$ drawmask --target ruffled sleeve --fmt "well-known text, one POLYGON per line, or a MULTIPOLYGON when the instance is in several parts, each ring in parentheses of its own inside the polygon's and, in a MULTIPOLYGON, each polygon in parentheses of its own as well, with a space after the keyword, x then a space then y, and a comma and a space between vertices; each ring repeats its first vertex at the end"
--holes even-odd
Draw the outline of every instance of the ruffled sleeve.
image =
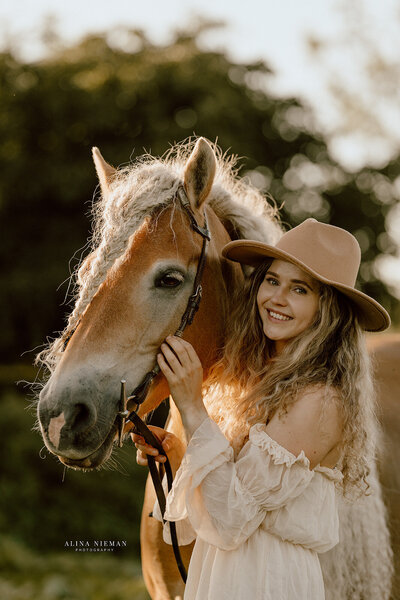
POLYGON ((263 425, 255 425, 250 429, 249 440, 243 448, 235 462, 232 448, 216 424, 210 419, 205 419, 192 437, 167 499, 165 518, 172 521, 178 521, 188 518, 197 536, 210 544, 225 550, 234 549, 247 540, 263 521, 267 512, 285 506, 288 501, 299 496, 309 484, 315 473, 309 469, 309 462, 303 452, 296 457, 269 437, 263 425))

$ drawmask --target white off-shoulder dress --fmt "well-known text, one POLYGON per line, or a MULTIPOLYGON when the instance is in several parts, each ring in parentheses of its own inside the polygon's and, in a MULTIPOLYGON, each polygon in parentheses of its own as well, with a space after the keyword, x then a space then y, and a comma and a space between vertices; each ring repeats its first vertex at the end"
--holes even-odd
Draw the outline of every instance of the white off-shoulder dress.
MULTIPOLYGON (((319 466, 310 471, 309 461, 302 451, 297 457, 268 436, 265 425, 258 424, 251 427, 248 440, 235 460, 233 449, 216 424, 207 417, 192 437, 167 499, 165 519, 176 522, 180 546, 196 541, 190 564, 184 598, 190 600, 321 600, 325 598, 323 580, 317 553, 326 552, 338 543, 338 519, 336 483, 342 478, 340 471, 319 466)), ((164 540, 171 544, 168 523, 164 527, 164 540)), ((162 518, 155 506, 154 516, 162 518)))

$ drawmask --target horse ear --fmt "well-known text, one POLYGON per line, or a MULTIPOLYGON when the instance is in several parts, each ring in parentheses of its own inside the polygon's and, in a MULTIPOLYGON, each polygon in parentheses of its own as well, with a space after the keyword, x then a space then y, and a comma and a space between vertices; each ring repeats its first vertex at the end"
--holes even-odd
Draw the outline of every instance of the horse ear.
POLYGON ((117 170, 106 162, 97 147, 92 147, 92 153, 93 159, 99 180, 102 193, 105 197, 109 191, 110 185, 117 171, 117 170))
POLYGON ((184 172, 184 186, 188 197, 193 208, 199 209, 209 194, 213 183, 216 169, 216 158, 214 152, 208 142, 203 138, 199 138, 186 164, 184 172))

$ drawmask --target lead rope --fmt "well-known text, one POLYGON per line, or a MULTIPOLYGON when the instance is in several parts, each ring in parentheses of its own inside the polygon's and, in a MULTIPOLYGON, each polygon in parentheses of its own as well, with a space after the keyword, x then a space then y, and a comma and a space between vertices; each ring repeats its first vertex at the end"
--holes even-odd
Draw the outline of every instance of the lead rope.
MULTIPOLYGON (((166 457, 166 461, 163 464, 167 479, 168 493, 172 488, 173 478, 172 469, 168 458, 160 442, 136 412, 140 405, 137 405, 136 410, 129 412, 127 410, 117 414, 125 416, 125 420, 133 423, 135 432, 143 437, 148 444, 156 448, 160 454, 166 457)), ((157 467, 153 456, 147 456, 149 470, 151 476, 160 510, 163 516, 166 508, 166 499, 162 483, 162 477, 157 467)), ((182 579, 186 584, 187 574, 180 552, 175 522, 169 521, 172 546, 177 566, 182 579)), ((127 400, 125 389, 126 382, 122 379, 121 384, 121 397, 126 405, 127 400)), ((163 523, 167 522, 163 517, 163 523)))
MULTIPOLYGON (((161 370, 157 364, 147 373, 142 381, 135 389, 129 397, 126 396, 126 382, 122 379, 119 407, 117 415, 118 435, 118 442, 121 447, 123 432, 126 421, 132 421, 135 432, 143 437, 147 443, 157 449, 159 453, 167 458, 163 464, 167 479, 168 493, 171 489, 173 481, 172 469, 168 458, 160 442, 136 412, 147 396, 151 383, 161 370), (127 404, 132 401, 136 404, 136 408, 130 412, 127 408, 127 404)), ((193 285, 193 292, 188 300, 187 306, 175 335, 181 338, 187 325, 192 324, 195 315, 199 307, 202 295, 202 289, 201 282, 206 260, 207 244, 210 238, 206 217, 204 213, 204 228, 199 226, 192 211, 183 186, 178 187, 176 194, 189 218, 192 228, 202 236, 203 240, 201 252, 193 285)), ((160 473, 155 463, 154 457, 148 455, 148 465, 161 513, 163 516, 166 508, 166 500, 160 473)), ((187 574, 180 552, 176 531, 176 523, 169 520, 171 538, 175 559, 182 579, 186 584, 187 574)), ((163 517, 163 523, 167 522, 163 517)))

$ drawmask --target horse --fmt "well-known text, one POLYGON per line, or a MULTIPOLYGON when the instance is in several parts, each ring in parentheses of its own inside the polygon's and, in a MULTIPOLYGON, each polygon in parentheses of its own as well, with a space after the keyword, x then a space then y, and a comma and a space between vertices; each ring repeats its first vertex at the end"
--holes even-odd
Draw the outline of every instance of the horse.
MULTIPOLYGON (((232 162, 201 138, 195 143, 178 146, 161 159, 146 156, 127 167, 117 170, 107 164, 96 147, 93 156, 102 195, 95 208, 95 224, 92 250, 77 272, 76 303, 63 333, 37 359, 49 369, 50 375, 39 396, 38 419, 44 443, 69 468, 90 470, 101 466, 109 457, 118 436, 119 385, 122 378, 132 390, 155 364, 155 356, 162 341, 177 328, 191 292, 201 248, 201 238, 190 228, 187 216, 178 203, 178 189, 183 186, 196 220, 203 225, 206 217, 211 236, 202 280, 203 298, 193 323, 185 332, 185 339, 192 343, 203 365, 205 378, 220 354, 231 307, 232 291, 242 284, 244 274, 240 266, 221 257, 221 248, 231 239, 248 238, 275 244, 283 232, 276 211, 257 190, 236 175, 232 162)), ((334 549, 321 561, 328 585, 327 600, 339 598, 389 598, 390 548, 384 508, 376 475, 372 500, 366 498, 362 515, 354 510, 350 520, 344 517, 344 538, 339 546, 346 549, 347 554, 334 549), (354 573, 344 564, 350 551, 358 558, 374 556, 376 543, 382 550, 379 562, 374 571, 369 571, 370 562, 361 560, 357 568, 363 582, 361 594, 352 596, 354 573), (361 519, 371 528, 361 527, 362 539, 352 539, 352 532, 361 519), (330 575, 337 568, 345 574, 338 584, 330 575)), ((155 502, 153 487, 147 481, 141 524, 142 569, 146 585, 153 600, 168 600, 182 598, 184 589, 170 547, 163 542, 161 524, 149 515, 155 502)), ((159 374, 153 381, 146 399, 139 409, 139 415, 143 417, 156 408, 169 393, 165 379, 159 374)), ((171 399, 167 428, 187 443, 178 410, 171 399)), ((226 408, 222 405, 209 407, 210 415, 218 421, 226 408)), ((188 564, 192 549, 191 545, 182 547, 183 561, 188 564)), ((343 515, 349 514, 348 507, 342 506, 343 515)))

